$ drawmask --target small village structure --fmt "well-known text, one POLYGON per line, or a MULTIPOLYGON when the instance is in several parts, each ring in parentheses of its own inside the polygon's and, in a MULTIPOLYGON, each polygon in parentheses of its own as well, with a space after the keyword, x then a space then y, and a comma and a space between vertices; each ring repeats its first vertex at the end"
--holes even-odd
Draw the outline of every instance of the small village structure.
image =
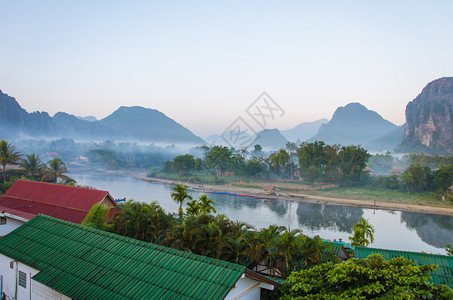
POLYGON ((410 260, 414 261, 418 266, 427 265, 438 265, 437 269, 432 275, 432 279, 433 283, 438 285, 443 284, 453 288, 453 257, 449 256, 433 254, 414 252, 392 250, 372 248, 362 247, 355 247, 355 258, 361 259, 366 258, 370 255, 375 254, 380 254, 387 260, 397 257, 403 257, 410 260))
POLYGON ((145 242, 42 215, 38 215, 0 240, 0 274, 3 279, 3 291, 6 296, 16 299, 210 299, 260 299, 261 289, 273 290, 279 287, 279 283, 272 279, 247 270, 246 267, 145 242))
POLYGON ((0 236, 4 236, 24 223, 41 213, 74 223, 82 223, 91 208, 94 204, 99 203, 112 209, 118 207, 112 196, 106 191, 56 184, 24 180, 17 180, 0 199, 0 236))
POLYGON ((279 189, 274 186, 263 186, 263 190, 266 195, 279 195, 280 189, 279 189))

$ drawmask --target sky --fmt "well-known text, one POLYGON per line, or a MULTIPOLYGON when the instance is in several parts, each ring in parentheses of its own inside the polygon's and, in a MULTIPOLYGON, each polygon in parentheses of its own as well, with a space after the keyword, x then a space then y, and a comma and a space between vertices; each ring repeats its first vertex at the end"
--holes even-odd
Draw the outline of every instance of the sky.
POLYGON ((239 117, 256 127, 246 110, 263 92, 267 93, 282 110, 268 127, 283 129, 291 128, 300 123, 331 117, 337 107, 353 102, 359 102, 397 125, 405 123, 404 111, 408 102, 414 99, 429 82, 441 77, 453 76, 453 1, 74 1, 14 1, 0 0, 0 89, 16 99, 26 111, 46 111, 51 115, 61 111, 80 116, 94 116, 99 119, 106 117, 121 106, 141 106, 159 110, 203 138, 213 134, 220 134, 239 117))

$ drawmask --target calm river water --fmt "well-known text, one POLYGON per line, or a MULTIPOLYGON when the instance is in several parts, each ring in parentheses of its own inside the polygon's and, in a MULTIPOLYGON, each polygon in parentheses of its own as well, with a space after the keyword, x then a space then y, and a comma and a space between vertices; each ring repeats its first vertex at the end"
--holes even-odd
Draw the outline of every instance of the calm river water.
MULTIPOLYGON (((303 233, 309 236, 318 235, 323 238, 332 240, 340 238, 347 242, 353 230, 353 225, 363 217, 368 219, 375 228, 375 240, 371 247, 388 249, 445 254, 444 245, 453 242, 453 217, 410 212, 367 209, 342 205, 322 204, 283 200, 270 200, 213 194, 208 194, 216 203, 217 214, 226 214, 229 218, 247 222, 259 229, 272 224, 283 225, 292 229, 302 229, 303 233)), ((171 187, 163 184, 147 182, 121 175, 71 173, 71 177, 77 180, 78 184, 109 191, 114 198, 125 198, 148 203, 156 200, 168 212, 177 212, 178 206, 171 198, 171 187)), ((200 193, 193 192, 191 196, 200 197, 200 193)))

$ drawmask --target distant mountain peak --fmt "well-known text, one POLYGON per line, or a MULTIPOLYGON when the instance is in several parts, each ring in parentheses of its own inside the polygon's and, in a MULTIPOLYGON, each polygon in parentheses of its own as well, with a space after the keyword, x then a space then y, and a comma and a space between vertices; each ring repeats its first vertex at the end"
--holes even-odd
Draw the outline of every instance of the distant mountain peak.
POLYGON ((309 140, 310 142, 317 141, 323 141, 327 144, 356 145, 364 145, 374 140, 396 128, 396 125, 386 120, 376 112, 368 109, 360 103, 352 102, 343 107, 338 107, 334 113, 331 120, 327 123, 322 125, 316 135, 309 140))
POLYGON ((91 140, 110 139, 133 141, 158 142, 197 144, 205 144, 203 140, 181 125, 158 110, 135 106, 122 106, 109 116, 99 121, 92 117, 81 118, 64 112, 58 112, 52 118, 45 112, 37 112, 29 113, 20 106, 16 99, 0 91, 0 135, 4 138, 14 137, 20 134, 36 137, 66 137, 87 139, 91 140))
POLYGON ((301 123, 293 128, 286 130, 281 131, 281 132, 284 136, 284 137, 290 141, 300 143, 300 141, 305 141, 316 135, 321 125, 326 123, 330 120, 324 118, 322 119, 311 122, 305 122, 301 123))

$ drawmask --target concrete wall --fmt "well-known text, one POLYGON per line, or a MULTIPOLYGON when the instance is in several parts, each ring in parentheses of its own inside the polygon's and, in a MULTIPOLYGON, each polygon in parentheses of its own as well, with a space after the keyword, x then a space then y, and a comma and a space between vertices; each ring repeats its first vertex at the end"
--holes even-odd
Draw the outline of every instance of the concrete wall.
POLYGON ((6 224, 0 225, 0 237, 6 235, 15 229, 21 226, 24 222, 12 218, 6 215, 0 214, 1 217, 5 217, 6 219, 6 224))
POLYGON ((31 279, 35 275, 39 272, 39 271, 16 261, 4 255, 0 254, 0 273, 3 277, 3 292, 8 296, 17 300, 28 300, 32 299, 41 300, 48 299, 69 300, 71 299, 31 279), (24 272, 26 275, 26 287, 18 286, 18 271, 24 272))
POLYGON ((261 288, 265 288, 273 291, 273 286, 268 284, 262 283, 247 277, 239 279, 235 286, 228 294, 225 298, 227 300, 260 300, 260 292, 261 288))

